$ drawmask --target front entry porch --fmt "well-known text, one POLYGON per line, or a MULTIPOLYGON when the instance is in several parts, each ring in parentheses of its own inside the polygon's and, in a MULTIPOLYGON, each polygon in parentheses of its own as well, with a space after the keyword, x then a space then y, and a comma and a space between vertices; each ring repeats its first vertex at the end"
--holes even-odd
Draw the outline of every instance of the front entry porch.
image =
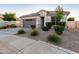
POLYGON ((44 25, 44 16, 39 18, 41 19, 41 27, 45 26, 44 25))

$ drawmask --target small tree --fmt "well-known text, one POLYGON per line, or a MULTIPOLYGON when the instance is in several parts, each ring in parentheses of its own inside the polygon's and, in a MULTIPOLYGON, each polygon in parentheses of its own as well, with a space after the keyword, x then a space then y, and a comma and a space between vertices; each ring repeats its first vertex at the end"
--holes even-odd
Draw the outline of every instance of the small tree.
POLYGON ((74 17, 70 17, 66 20, 69 21, 74 21, 75 20, 74 17))
POLYGON ((2 16, 4 17, 3 20, 6 21, 15 21, 16 19, 16 14, 14 13, 6 13, 2 16))
POLYGON ((55 14, 56 18, 56 24, 61 21, 62 18, 63 20, 64 12, 63 8, 62 8, 59 6, 57 6, 56 11, 55 9, 56 13, 56 16, 55 14))

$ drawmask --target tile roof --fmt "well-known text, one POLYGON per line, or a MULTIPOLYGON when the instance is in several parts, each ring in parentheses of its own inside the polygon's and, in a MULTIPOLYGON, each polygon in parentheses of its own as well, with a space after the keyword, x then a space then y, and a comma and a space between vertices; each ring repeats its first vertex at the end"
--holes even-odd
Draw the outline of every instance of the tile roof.
MULTIPOLYGON (((39 16, 40 15, 39 12, 35 12, 37 13, 33 13, 26 15, 20 16, 20 18, 27 17, 35 16, 39 16)), ((52 16, 56 14, 56 12, 54 11, 49 11, 43 10, 47 12, 47 15, 52 15, 52 16)), ((68 11, 64 11, 64 15, 65 14, 69 15, 70 12, 68 11)), ((41 11, 41 10, 40 9, 40 11, 41 11)))

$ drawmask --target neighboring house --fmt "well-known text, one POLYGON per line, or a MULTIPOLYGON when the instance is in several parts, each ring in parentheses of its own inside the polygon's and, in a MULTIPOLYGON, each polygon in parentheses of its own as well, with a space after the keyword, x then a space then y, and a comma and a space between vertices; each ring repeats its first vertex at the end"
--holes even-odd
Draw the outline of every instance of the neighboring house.
POLYGON ((16 21, 16 26, 19 27, 23 27, 22 23, 23 25, 23 23, 21 19, 19 18, 17 18, 16 21))
MULTIPOLYGON (((36 28, 38 28, 46 25, 46 22, 55 22, 55 18, 56 12, 55 11, 51 11, 42 10, 38 11, 38 12, 26 15, 20 17, 21 20, 23 20, 23 27, 28 28, 32 25, 36 25, 36 28)), ((69 14, 69 12, 67 11, 64 12, 64 16, 63 20, 66 21, 67 17, 69 14)))
POLYGON ((3 26, 14 24, 16 24, 17 27, 22 27, 22 21, 18 18, 16 18, 16 21, 4 21, 3 18, 4 18, 3 14, 0 14, 0 27, 3 26))

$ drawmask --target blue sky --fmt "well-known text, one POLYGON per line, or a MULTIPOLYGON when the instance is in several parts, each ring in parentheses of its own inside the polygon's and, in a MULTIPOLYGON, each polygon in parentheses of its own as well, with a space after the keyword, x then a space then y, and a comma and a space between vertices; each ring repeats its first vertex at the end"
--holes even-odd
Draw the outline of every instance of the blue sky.
MULTIPOLYGON (((31 13, 36 12, 42 9, 49 10, 50 11, 51 10, 55 10, 55 8, 59 5, 57 4, 0 4, 0 13, 10 12, 15 13, 16 13, 17 17, 19 17, 19 16, 31 13)), ((60 6, 66 11, 70 11, 70 15, 68 17, 72 16, 73 18, 74 16, 77 21, 79 18, 79 4, 61 4, 60 6)))

